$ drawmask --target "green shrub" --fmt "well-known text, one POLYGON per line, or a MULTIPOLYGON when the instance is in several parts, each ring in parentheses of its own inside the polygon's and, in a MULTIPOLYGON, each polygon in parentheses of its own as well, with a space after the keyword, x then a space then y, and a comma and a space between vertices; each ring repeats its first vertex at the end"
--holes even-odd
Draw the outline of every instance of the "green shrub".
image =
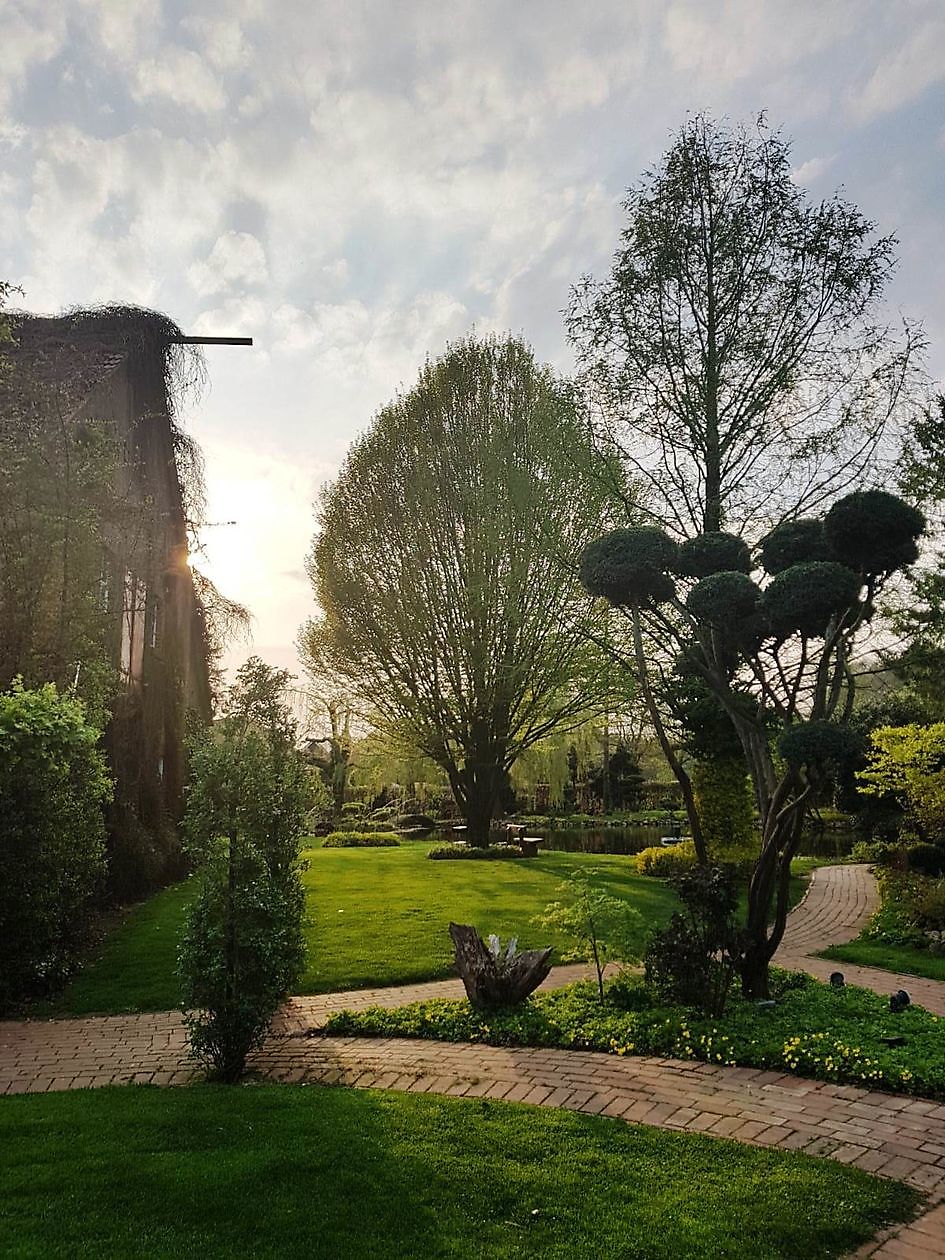
POLYGON ((104 758, 98 746, 99 732, 86 721, 82 703, 59 694, 53 684, 29 691, 16 680, 9 691, 0 694, 0 974, 0 1010, 30 996, 44 994, 61 984, 74 968, 87 935, 96 899, 105 877, 105 829, 103 807, 112 790, 104 758))
POLYGON ((737 632, 741 623, 752 616, 756 611, 761 593, 753 581, 744 573, 736 571, 725 571, 712 574, 701 579, 690 591, 686 600, 687 608, 697 621, 715 628, 737 632))
POLYGON ((191 780, 185 817, 186 844, 196 866, 197 896, 189 908, 180 953, 182 997, 193 1052, 218 1078, 231 1083, 242 1074, 248 1054, 262 1043, 277 1007, 301 973, 304 957, 302 926, 304 893, 300 877, 300 851, 307 813, 313 800, 312 773, 296 749, 296 728, 283 697, 290 677, 252 657, 240 670, 228 694, 224 718, 193 733, 190 742, 191 780))
POLYGON ((918 556, 917 541, 925 529, 926 521, 921 511, 888 492, 874 489, 854 492, 845 496, 832 505, 824 520, 824 534, 831 554, 847 566, 870 573, 890 572, 912 563, 918 556))
POLYGON ((882 868, 876 873, 880 896, 880 906, 863 933, 866 938, 891 945, 923 948, 927 940, 917 921, 917 902, 925 887, 925 881, 920 877, 887 868, 882 868))
POLYGON ((811 561, 821 561, 829 558, 822 520, 804 518, 784 522, 774 528, 763 540, 761 550, 762 564, 769 574, 774 575, 794 566, 811 561))
POLYGON ((859 577, 851 569, 832 561, 797 564, 778 573, 762 593, 759 606, 776 637, 783 640, 798 632, 809 638, 824 636, 832 617, 849 609, 856 601, 861 585, 859 577))
POLYGON ((595 966, 600 1002, 604 1001, 603 971, 608 962, 630 963, 638 960, 639 956, 635 944, 642 921, 641 915, 623 899, 606 893, 590 884, 590 877, 598 872, 588 869, 573 871, 557 890, 562 898, 546 906, 542 914, 533 920, 537 925, 559 931, 570 937, 575 944, 562 956, 563 961, 581 961, 591 963, 595 966))
POLYGON ((697 1007, 710 1015, 720 1015, 725 1008, 741 950, 742 933, 734 920, 739 900, 734 869, 717 866, 697 867, 670 880, 684 908, 672 915, 668 924, 652 933, 644 958, 646 984, 658 1000, 664 1003, 697 1007))
POLYGON ((692 841, 686 840, 671 846, 653 846, 645 849, 636 854, 634 858, 637 874, 661 878, 670 878, 690 870, 696 863, 696 851, 692 841))
POLYGON ((632 605, 664 601, 672 597, 676 586, 667 571, 674 568, 678 557, 678 545, 661 529, 649 525, 615 529, 588 544, 580 558, 580 581, 591 595, 606 597, 614 605, 632 605))
POLYGON ((697 535, 684 541, 680 546, 675 566, 677 572, 684 576, 699 578, 726 571, 735 571, 746 574, 750 573, 752 567, 750 550, 744 540, 734 535, 720 531, 697 535))
POLYGON ((507 845, 471 846, 452 844, 442 844, 429 849, 427 857, 433 860, 511 860, 520 859, 526 856, 518 846, 507 845))
POLYGON ((945 875, 945 847, 924 842, 918 842, 907 845, 905 851, 909 870, 928 877, 937 878, 945 875))
POLYGON ((916 917, 918 925, 928 931, 940 933, 945 931, 945 879, 939 879, 928 883, 918 894, 916 900, 916 917))
POLYGON ((394 832, 334 831, 325 838, 322 844, 322 848, 396 847, 400 845, 400 839, 394 832))
POLYGON ((363 802, 353 801, 343 803, 341 811, 342 817, 347 818, 361 818, 367 811, 367 807, 363 802))
POLYGON ((889 867, 906 867, 906 849, 902 841, 896 840, 870 840, 860 839, 855 842, 850 851, 850 860, 859 863, 867 863, 889 867))

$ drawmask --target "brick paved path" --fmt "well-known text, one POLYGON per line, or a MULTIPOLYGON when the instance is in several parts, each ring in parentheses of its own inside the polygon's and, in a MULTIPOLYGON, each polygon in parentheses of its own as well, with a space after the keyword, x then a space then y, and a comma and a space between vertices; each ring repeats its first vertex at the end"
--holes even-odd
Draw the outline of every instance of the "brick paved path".
POLYGON ((945 983, 890 971, 812 957, 814 953, 834 945, 847 943, 857 937, 878 906, 876 884, 867 865, 854 865, 818 868, 814 872, 805 897, 790 915, 784 938, 775 960, 778 965, 791 969, 803 970, 821 980, 827 980, 832 972, 841 971, 848 983, 873 990, 884 995, 905 988, 914 1003, 941 1016, 945 1016, 945 983))
MULTIPOLYGON (((765 1146, 805 1150, 911 1183, 931 1194, 934 1206, 918 1221, 859 1253, 880 1260, 945 1260, 945 1105, 807 1080, 784 1074, 652 1058, 619 1058, 586 1052, 454 1045, 409 1040, 323 1039, 304 1035, 332 1010, 461 994, 458 980, 407 987, 291 999, 254 1067, 276 1079, 383 1088, 520 1101, 608 1115, 669 1128, 699 1131, 765 1146)), ((35 1092, 122 1082, 187 1083, 197 1075, 187 1060, 184 1029, 176 1013, 0 1023, 0 1092, 35 1092)), ((805 900, 793 911, 777 962, 825 976, 839 966, 809 957, 811 951, 855 937, 874 907, 875 887, 866 867, 848 866, 816 870, 805 900)), ((840 964, 848 980, 886 991, 907 986, 915 1001, 945 1014, 945 985, 840 964)), ((582 973, 581 968, 557 968, 548 984, 568 983, 582 973)))

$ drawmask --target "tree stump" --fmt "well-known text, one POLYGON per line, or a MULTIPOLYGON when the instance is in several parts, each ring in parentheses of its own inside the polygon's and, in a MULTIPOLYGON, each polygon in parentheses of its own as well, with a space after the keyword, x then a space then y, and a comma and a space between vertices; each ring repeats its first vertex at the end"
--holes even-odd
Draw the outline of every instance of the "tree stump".
POLYGON ((486 1010, 513 1006, 522 1002, 550 974, 552 947, 541 950, 530 950, 519 953, 511 949, 493 952, 479 936, 473 926, 450 923, 449 930, 455 949, 455 963, 470 1002, 477 1009, 486 1010))

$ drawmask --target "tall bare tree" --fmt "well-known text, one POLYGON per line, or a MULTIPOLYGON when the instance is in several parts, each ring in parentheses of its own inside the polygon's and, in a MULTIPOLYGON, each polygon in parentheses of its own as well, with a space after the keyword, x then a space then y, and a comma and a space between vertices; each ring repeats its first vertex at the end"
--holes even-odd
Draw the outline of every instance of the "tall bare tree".
MULTIPOLYGON (((779 521, 821 511, 852 486, 883 483, 901 448, 902 423, 917 379, 923 342, 920 332, 906 323, 896 331, 884 322, 881 303, 895 260, 895 244, 839 195, 815 204, 792 178, 790 146, 759 117, 754 126, 729 126, 700 115, 688 119, 661 160, 626 195, 627 218, 611 273, 600 283, 586 276, 573 290, 566 318, 585 386, 596 407, 598 440, 606 452, 617 453, 637 485, 636 510, 680 540, 727 531, 752 543, 779 521)), ((661 675, 672 675, 677 638, 637 619, 629 639, 640 684, 665 755, 682 787, 698 851, 706 855, 693 790, 668 726, 661 675)))
POLYGON ((445 771, 474 843, 483 844, 508 782, 508 770, 522 751, 546 735, 595 711, 601 704, 607 677, 587 630, 601 630, 603 613, 586 598, 576 577, 576 556, 610 516, 610 492, 596 474, 588 431, 569 388, 536 363, 529 347, 515 338, 468 339, 424 367, 415 386, 381 411, 367 433, 354 445, 336 481, 325 494, 309 569, 323 617, 317 630, 335 673, 371 711, 409 731, 417 747, 445 771))

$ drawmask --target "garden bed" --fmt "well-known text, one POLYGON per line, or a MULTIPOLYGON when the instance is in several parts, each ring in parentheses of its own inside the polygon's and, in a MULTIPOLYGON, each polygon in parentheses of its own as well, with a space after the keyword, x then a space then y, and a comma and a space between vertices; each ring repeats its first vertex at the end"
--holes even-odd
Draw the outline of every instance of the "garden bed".
POLYGON ((915 1006, 893 1015, 887 999, 853 985, 837 990, 800 973, 774 973, 778 1001, 773 1008, 761 1008, 735 995, 722 1016, 711 1018, 691 1009, 653 1004, 638 978, 622 977, 608 983, 606 1004, 599 1003, 595 986, 583 984, 537 993, 515 1010, 485 1014, 475 1011, 466 1000, 437 1000, 395 1008, 333 1014, 325 1028, 326 1035, 428 1038, 456 1042, 484 1042, 492 1045, 579 1048, 621 1055, 648 1055, 785 1071, 806 1077, 894 1092, 945 1099, 945 1021, 915 1006), (887 1046, 881 1038, 900 1036, 907 1040, 904 1046, 887 1046))

